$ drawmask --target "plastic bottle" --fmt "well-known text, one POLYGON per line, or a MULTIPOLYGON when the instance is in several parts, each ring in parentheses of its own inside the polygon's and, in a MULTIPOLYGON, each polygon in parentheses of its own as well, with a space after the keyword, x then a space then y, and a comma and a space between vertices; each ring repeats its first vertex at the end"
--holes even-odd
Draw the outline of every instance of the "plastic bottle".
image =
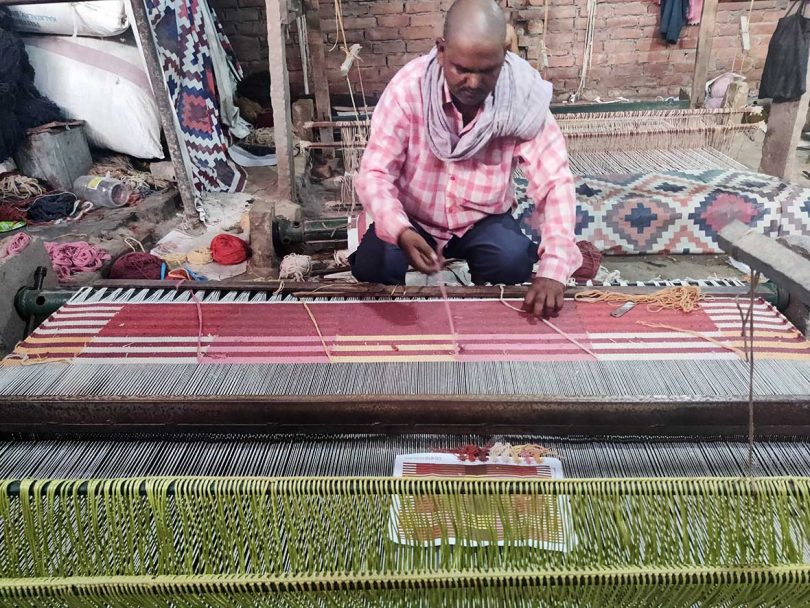
POLYGON ((73 193, 81 200, 91 201, 95 206, 113 208, 120 207, 126 204, 130 198, 131 192, 130 188, 124 183, 113 178, 86 175, 78 177, 74 182, 73 187, 73 193))

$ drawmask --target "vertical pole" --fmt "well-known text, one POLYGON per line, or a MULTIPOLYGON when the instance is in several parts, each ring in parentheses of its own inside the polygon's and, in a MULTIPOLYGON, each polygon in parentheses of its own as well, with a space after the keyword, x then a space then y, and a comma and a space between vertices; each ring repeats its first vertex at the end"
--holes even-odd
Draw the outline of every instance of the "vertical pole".
POLYGON ((705 85, 707 81, 709 64, 711 57, 718 6, 718 0, 704 0, 697 46, 691 98, 691 108, 697 108, 703 105, 705 98, 705 85))
POLYGON ((177 134, 175 119, 175 112, 167 86, 146 10, 144 0, 133 0, 131 4, 136 30, 142 46, 148 77, 157 103, 162 127, 166 138, 184 211, 185 220, 190 230, 199 230, 201 226, 195 203, 195 192, 190 175, 185 164, 180 140, 177 134))
MULTIPOLYGON (((305 15, 307 24, 309 52, 311 63, 311 75, 315 93, 316 121, 331 121, 331 104, 323 37, 320 18, 320 0, 305 0, 305 15)), ((334 141, 332 128, 320 128, 320 141, 330 143, 334 141)))
POLYGON ((294 200, 294 175, 289 78, 286 60, 286 52, 285 37, 287 20, 287 6, 285 0, 266 0, 269 65, 271 84, 271 99, 273 114, 278 177, 277 184, 277 197, 282 200, 294 200))

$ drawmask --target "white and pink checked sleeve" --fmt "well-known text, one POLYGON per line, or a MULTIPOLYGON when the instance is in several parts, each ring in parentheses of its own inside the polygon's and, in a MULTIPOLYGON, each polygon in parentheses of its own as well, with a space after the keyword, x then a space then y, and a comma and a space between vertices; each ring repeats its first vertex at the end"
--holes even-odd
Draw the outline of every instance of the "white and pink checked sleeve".
POLYGON ((575 230, 576 220, 576 200, 573 177, 570 171, 564 138, 558 125, 550 113, 540 134, 534 139, 519 145, 515 151, 528 181, 527 195, 536 202, 534 224, 540 228, 541 242, 539 249, 540 263, 536 276, 552 279, 564 283, 582 265, 582 255, 576 244, 575 230))
POLYGON ((407 112, 400 104, 396 84, 392 82, 384 92, 372 115, 370 138, 362 158, 360 169, 354 183, 358 197, 365 210, 372 216, 377 236, 384 241, 394 245, 398 244, 398 238, 402 231, 411 226, 410 222, 399 199, 399 191, 396 182, 401 172, 402 165, 406 157, 410 125, 410 119, 407 112))

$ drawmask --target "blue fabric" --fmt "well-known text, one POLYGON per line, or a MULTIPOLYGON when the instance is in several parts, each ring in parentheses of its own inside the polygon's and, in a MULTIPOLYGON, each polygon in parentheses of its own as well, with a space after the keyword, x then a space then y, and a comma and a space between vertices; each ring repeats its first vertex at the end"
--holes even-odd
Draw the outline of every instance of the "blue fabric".
POLYGON ((661 0, 661 9, 660 30, 663 37, 668 43, 676 43, 679 39, 683 28, 687 21, 687 16, 689 4, 688 0, 661 0))
MULTIPOLYGON (((505 214, 488 216, 479 222, 460 238, 453 237, 443 250, 443 255, 448 258, 464 259, 468 262, 473 283, 518 284, 530 280, 533 266, 537 259, 537 245, 523 234, 517 221, 509 212, 505 214)), ((391 285, 404 284, 409 263, 405 254, 399 247, 386 243, 377 237, 373 223, 364 236, 357 250, 350 258, 353 275, 360 281, 391 285)), ((414 222, 412 227, 433 247, 437 246, 435 240, 414 222)))

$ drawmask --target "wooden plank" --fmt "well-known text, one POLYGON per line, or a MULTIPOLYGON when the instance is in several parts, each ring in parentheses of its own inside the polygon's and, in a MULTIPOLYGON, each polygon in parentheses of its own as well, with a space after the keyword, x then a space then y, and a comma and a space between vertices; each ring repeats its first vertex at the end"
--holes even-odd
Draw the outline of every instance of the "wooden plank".
POLYGON ((705 85, 707 81, 709 64, 711 58, 718 4, 718 0, 704 0, 703 9, 700 24, 699 36, 697 45, 695 65, 692 88, 691 103, 693 108, 702 107, 705 99, 705 85))
POLYGON ((294 174, 292 132, 292 123, 289 82, 289 77, 286 60, 286 37, 287 3, 283 0, 266 0, 269 61, 271 84, 271 99, 273 114, 278 177, 277 184, 277 197, 286 200, 294 200, 294 174))
MULTIPOLYGON (((808 86, 807 91, 799 100, 790 102, 772 103, 770 108, 759 171, 763 173, 791 181, 795 179, 797 170, 796 151, 807 116, 810 105, 810 86, 808 86)), ((808 70, 807 83, 810 85, 810 70, 808 70)))
POLYGON ((718 241, 721 248, 734 258, 761 272, 781 287, 788 290, 791 295, 806 304, 810 304, 810 261, 784 245, 757 232, 741 222, 735 221, 719 232, 718 241))
MULTIPOLYGON (((305 15, 306 19, 312 83, 315 95, 316 121, 328 121, 331 116, 331 104, 323 36, 319 12, 320 8, 320 0, 305 0, 305 15)), ((333 128, 324 127, 319 130, 321 142, 330 143, 334 141, 333 128)))

